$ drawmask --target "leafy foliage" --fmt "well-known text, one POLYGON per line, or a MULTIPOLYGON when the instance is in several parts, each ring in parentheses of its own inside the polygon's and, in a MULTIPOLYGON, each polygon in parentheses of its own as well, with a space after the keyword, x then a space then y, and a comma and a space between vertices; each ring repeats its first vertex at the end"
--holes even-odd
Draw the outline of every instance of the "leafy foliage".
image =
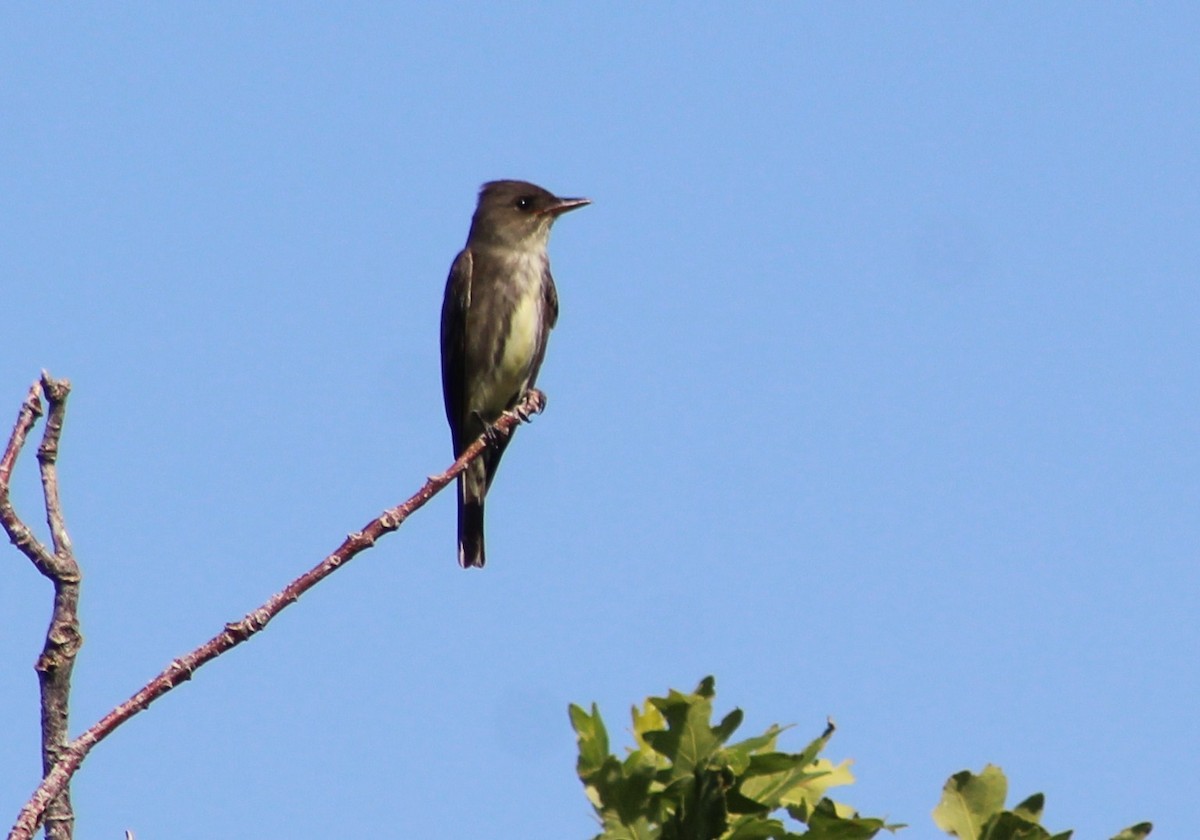
MULTIPOLYGON (((1043 794, 1037 793, 1025 799, 1012 810, 1004 810, 1004 803, 1007 796, 1007 779, 998 767, 987 765, 979 775, 964 771, 954 774, 945 784, 941 801, 933 811, 934 822, 939 828, 961 840, 1070 840, 1071 831, 1052 834, 1039 824, 1045 803, 1043 794)), ((1112 840, 1142 840, 1150 834, 1151 823, 1143 822, 1123 830, 1112 840)))
MULTIPOLYGON (((773 725, 760 735, 728 744, 744 717, 739 708, 727 713, 715 726, 711 724, 715 682, 710 675, 688 695, 672 690, 664 697, 649 697, 641 708, 632 708, 632 732, 635 743, 621 760, 611 753, 606 727, 594 703, 589 711, 572 704, 569 711, 578 742, 577 772, 603 829, 594 840, 868 840, 883 830, 893 832, 905 826, 861 816, 851 808, 825 797, 826 790, 854 782, 847 760, 837 765, 819 756, 835 731, 832 723, 800 753, 779 752, 776 741, 785 728, 773 725)), ((1052 834, 1039 824, 1045 803, 1041 793, 1026 798, 1012 810, 1004 810, 1008 783, 1000 768, 989 765, 978 775, 965 770, 949 778, 932 816, 937 827, 960 840, 1070 840, 1071 831, 1052 834)), ((1112 840, 1144 840, 1151 832, 1151 823, 1139 823, 1120 832, 1112 840)))
POLYGON ((883 829, 897 829, 881 820, 860 817, 851 809, 823 796, 828 788, 853 782, 847 761, 837 765, 818 756, 835 730, 832 724, 800 753, 779 752, 775 745, 782 728, 774 725, 761 735, 731 744, 727 743, 742 721, 743 713, 737 708, 711 726, 714 679, 707 676, 690 695, 671 690, 666 697, 652 697, 631 712, 635 745, 622 761, 610 753, 606 728, 594 703, 590 712, 572 704, 569 712, 579 743, 578 773, 603 827, 596 840, 867 840, 883 829), (804 825, 802 834, 788 828, 776 811, 804 825))

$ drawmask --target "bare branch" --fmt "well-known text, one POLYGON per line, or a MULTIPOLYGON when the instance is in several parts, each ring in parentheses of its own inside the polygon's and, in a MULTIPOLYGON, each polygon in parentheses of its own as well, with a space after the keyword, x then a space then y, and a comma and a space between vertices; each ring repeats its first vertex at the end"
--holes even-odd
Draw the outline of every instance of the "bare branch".
MULTIPOLYGON (((373 546, 379 538, 398 529, 407 518, 453 481, 486 447, 486 436, 480 436, 445 472, 429 477, 421 488, 403 503, 385 511, 359 531, 349 534, 337 549, 314 567, 298 577, 262 605, 236 622, 230 623, 209 641, 173 662, 157 676, 67 746, 21 811, 7 840, 29 840, 42 822, 47 806, 66 786, 92 748, 127 720, 145 709, 154 701, 190 678, 197 669, 258 633, 279 613, 315 585, 363 551, 373 546)), ((520 422, 543 410, 546 398, 540 391, 530 390, 518 405, 498 419, 494 426, 501 434, 510 434, 520 422)))
MULTIPOLYGON (((67 380, 55 380, 43 371, 40 381, 33 385, 21 409, 8 446, 0 462, 0 521, 12 541, 54 585, 55 594, 51 619, 43 649, 36 663, 41 697, 42 755, 43 774, 49 773, 59 760, 68 743, 71 678, 76 657, 82 641, 78 615, 80 572, 72 550, 58 492, 57 459, 70 384, 67 380), (19 519, 9 500, 11 474, 29 432, 42 412, 39 396, 44 394, 49 404, 49 413, 38 453, 47 521, 50 528, 54 550, 50 552, 19 519)), ((74 818, 68 787, 65 783, 47 803, 44 821, 47 840, 69 840, 73 837, 74 818)))
POLYGON ((32 385, 21 408, 7 447, 0 461, 0 521, 13 544, 30 559, 38 570, 48 577, 52 575, 50 568, 53 562, 52 555, 24 524, 17 515, 10 502, 10 483, 11 475, 29 432, 43 413, 41 400, 42 386, 40 380, 32 385))
MULTIPOLYGON (((56 558, 71 558, 72 552, 70 540, 67 532, 59 498, 57 476, 57 462, 60 438, 65 417, 66 403, 71 387, 69 380, 54 380, 43 370, 41 381, 42 390, 48 400, 50 409, 42 442, 38 449, 38 459, 40 464, 45 506, 56 558)), ((60 569, 59 577, 70 571, 66 569, 60 569)))

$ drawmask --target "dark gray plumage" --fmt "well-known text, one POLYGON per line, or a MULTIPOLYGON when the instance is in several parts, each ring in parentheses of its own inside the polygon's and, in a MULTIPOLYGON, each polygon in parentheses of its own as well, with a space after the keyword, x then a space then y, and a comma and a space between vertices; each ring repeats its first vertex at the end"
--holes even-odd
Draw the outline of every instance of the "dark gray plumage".
MULTIPOLYGON (((549 333, 558 318, 558 300, 546 250, 552 222, 561 214, 589 203, 585 198, 560 198, 536 185, 521 181, 492 181, 482 186, 466 245, 453 262, 446 285, 441 322, 442 379, 446 413, 456 457, 505 411, 514 406, 533 386, 544 357, 549 333)), ((484 566, 483 510, 485 497, 511 435, 496 440, 458 479, 458 559, 461 567, 484 566)))

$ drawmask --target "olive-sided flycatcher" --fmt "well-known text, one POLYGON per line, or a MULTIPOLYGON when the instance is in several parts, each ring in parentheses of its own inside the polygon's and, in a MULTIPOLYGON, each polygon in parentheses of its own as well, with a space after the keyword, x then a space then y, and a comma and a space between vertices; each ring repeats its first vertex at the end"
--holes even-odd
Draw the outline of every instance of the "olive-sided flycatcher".
MULTIPOLYGON (((442 375, 445 407, 456 457, 532 388, 543 360, 550 331, 558 317, 558 298, 549 265, 547 247, 551 226, 559 215, 590 203, 586 198, 560 198, 540 187, 523 181, 499 180, 482 186, 465 247, 453 261, 446 286, 441 319, 442 375)), ((463 567, 484 566, 484 500, 511 435, 495 439, 458 479, 458 563, 463 567)))

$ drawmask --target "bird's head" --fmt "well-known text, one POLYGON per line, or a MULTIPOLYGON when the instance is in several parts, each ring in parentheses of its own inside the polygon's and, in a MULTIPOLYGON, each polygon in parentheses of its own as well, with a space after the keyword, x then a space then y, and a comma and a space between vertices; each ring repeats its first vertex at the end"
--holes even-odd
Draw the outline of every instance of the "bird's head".
POLYGON ((591 203, 587 198, 561 198, 542 188, 529 182, 512 180, 499 180, 485 183, 480 191, 476 210, 472 222, 470 240, 476 242, 488 242, 512 246, 545 245, 554 220, 564 213, 591 203))

